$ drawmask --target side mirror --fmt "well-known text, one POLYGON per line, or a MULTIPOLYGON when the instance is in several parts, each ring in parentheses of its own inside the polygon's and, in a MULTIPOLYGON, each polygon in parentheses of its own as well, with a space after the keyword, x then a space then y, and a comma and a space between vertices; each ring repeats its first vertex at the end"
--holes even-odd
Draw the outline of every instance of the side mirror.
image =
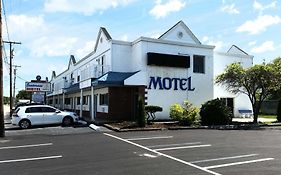
POLYGON ((62 111, 56 110, 56 113, 60 113, 62 111))

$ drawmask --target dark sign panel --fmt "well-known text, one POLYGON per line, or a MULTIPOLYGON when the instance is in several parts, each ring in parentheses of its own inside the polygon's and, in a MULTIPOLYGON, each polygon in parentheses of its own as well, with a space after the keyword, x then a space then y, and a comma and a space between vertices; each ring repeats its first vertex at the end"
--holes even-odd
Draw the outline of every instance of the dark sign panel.
POLYGON ((148 53, 147 54, 147 65, 163 66, 170 67, 187 68, 191 67, 190 66, 190 56, 174 55, 167 54, 163 54, 150 52, 148 53))

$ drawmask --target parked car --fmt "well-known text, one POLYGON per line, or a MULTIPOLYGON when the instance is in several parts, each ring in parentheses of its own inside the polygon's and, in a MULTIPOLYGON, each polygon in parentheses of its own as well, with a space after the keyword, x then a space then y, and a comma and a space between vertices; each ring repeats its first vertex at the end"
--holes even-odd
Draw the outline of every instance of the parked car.
POLYGON ((25 129, 35 125, 40 125, 57 124, 61 124, 64 126, 69 126, 73 124, 78 121, 78 116, 75 112, 62 111, 51 106, 45 105, 33 105, 29 106, 21 106, 17 108, 14 112, 12 116, 12 124, 20 126, 20 128, 25 129))

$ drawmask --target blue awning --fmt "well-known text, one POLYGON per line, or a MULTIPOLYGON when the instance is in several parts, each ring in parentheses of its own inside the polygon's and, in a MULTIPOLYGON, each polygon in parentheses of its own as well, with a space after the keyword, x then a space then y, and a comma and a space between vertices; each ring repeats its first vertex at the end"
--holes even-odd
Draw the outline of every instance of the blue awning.
POLYGON ((114 72, 110 71, 112 72, 108 72, 100 77, 92 81, 92 86, 107 86, 118 85, 120 86, 124 85, 124 80, 125 80, 133 75, 138 72, 114 72))
POLYGON ((67 88, 64 88, 64 91, 65 93, 78 92, 80 91, 79 84, 80 83, 76 83, 67 88))

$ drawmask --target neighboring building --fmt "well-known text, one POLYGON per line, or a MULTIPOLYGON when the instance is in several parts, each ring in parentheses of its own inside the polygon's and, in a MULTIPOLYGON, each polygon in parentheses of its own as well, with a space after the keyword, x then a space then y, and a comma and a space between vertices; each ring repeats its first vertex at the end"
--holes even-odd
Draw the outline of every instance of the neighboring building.
POLYGON ((146 105, 155 105, 163 107, 163 112, 157 113, 157 119, 169 119, 169 110, 171 105, 175 103, 183 103, 184 100, 188 100, 195 105, 199 107, 206 101, 216 98, 225 98, 228 106, 232 106, 236 115, 239 109, 251 109, 249 101, 242 95, 228 93, 221 87, 214 84, 214 80, 215 76, 222 72, 228 64, 235 62, 241 62, 243 66, 248 67, 252 65, 253 56, 250 56, 236 46, 232 46, 227 53, 218 53, 214 52, 215 46, 203 45, 183 22, 180 21, 157 39, 141 37, 132 42, 113 40, 105 28, 100 28, 93 52, 92 52, 76 63, 74 56, 70 56, 68 69, 56 76, 56 72, 53 72, 51 81, 52 91, 48 96, 48 103, 61 109, 70 110, 74 110, 86 119, 90 121, 99 120, 114 120, 135 119, 137 111, 137 102, 139 97, 144 97, 146 105))

